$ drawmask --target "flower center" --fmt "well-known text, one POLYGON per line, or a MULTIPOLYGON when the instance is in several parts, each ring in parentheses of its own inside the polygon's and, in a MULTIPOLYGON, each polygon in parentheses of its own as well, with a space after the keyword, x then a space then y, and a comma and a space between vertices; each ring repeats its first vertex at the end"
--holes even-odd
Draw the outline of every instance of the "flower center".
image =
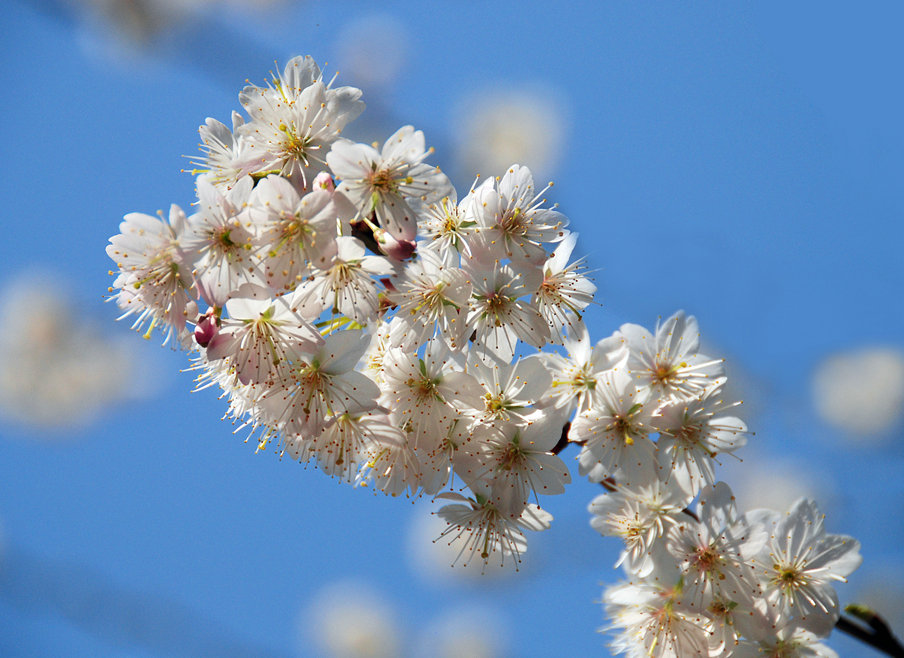
POLYGON ((512 470, 520 466, 523 462, 524 454, 520 446, 517 435, 512 441, 503 451, 498 460, 498 468, 501 470, 512 470))
POLYGON ((802 570, 788 565, 783 566, 778 564, 774 565, 775 574, 772 581, 787 593, 791 593, 803 587, 807 584, 807 579, 802 570))
POLYGON ((385 193, 397 191, 397 184, 390 170, 386 169, 376 169, 368 176, 368 181, 375 192, 385 193))
POLYGON ((716 549, 712 546, 703 546, 697 548, 694 556, 693 561, 697 569, 701 572, 711 573, 718 572, 723 561, 722 557, 716 549))

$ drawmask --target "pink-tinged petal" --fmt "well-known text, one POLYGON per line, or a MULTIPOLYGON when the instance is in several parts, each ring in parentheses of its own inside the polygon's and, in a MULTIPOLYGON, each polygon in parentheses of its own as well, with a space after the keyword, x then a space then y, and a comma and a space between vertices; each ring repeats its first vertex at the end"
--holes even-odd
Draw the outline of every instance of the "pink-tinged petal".
POLYGON ((294 57, 287 62, 284 68, 283 77, 284 82, 293 90, 300 90, 306 88, 321 78, 321 72, 319 67, 315 61, 310 55, 294 57))
POLYGON ((230 333, 220 332, 213 338, 207 346, 205 354, 208 360, 213 361, 228 357, 234 356, 237 350, 237 346, 235 338, 230 333))
POLYGON ((733 494, 729 486, 723 482, 718 482, 713 486, 704 488, 700 495, 700 502, 698 508, 698 512, 701 522, 708 527, 711 533, 715 536, 734 523, 738 516, 733 494))
POLYGON ((541 400, 547 393, 552 383, 552 376, 541 360, 534 357, 527 357, 518 362, 511 374, 512 384, 519 383, 521 387, 517 397, 521 400, 529 401, 535 403, 541 400))
POLYGON ((571 482, 570 474, 567 466, 563 460, 556 455, 548 454, 533 454, 531 458, 530 470, 534 473, 534 484, 536 493, 540 495, 556 495, 565 493, 565 485, 571 482))
POLYGON ((343 129, 347 124, 355 119, 363 112, 365 105, 360 99, 362 95, 362 91, 357 88, 349 86, 344 86, 334 89, 330 89, 327 93, 327 99, 326 103, 330 113, 333 117, 332 125, 339 130, 343 129))
POLYGON ((381 394, 378 385, 361 373, 356 371, 347 371, 342 376, 333 379, 331 383, 332 389, 331 397, 336 404, 342 408, 344 412, 355 414, 372 410, 377 407, 377 400, 381 394))
POLYGON ((379 229, 374 232, 374 236, 382 252, 394 261, 404 261, 411 257, 416 251, 416 243, 413 241, 401 241, 397 240, 390 234, 383 230, 379 229))
POLYGON ((483 406, 483 400, 479 384, 475 378, 465 372, 453 371, 443 375, 442 380, 443 392, 445 400, 459 409, 462 407, 479 408, 483 406))
POLYGON ((528 167, 516 164, 513 164, 506 172, 498 184, 499 193, 509 199, 524 199, 528 201, 533 197, 533 191, 534 183, 531 171, 528 167))
POLYGON ((521 444, 527 447, 532 451, 544 452, 549 451, 556 445, 561 437, 563 426, 557 417, 544 414, 538 418, 541 419, 532 422, 526 427, 521 430, 521 444))

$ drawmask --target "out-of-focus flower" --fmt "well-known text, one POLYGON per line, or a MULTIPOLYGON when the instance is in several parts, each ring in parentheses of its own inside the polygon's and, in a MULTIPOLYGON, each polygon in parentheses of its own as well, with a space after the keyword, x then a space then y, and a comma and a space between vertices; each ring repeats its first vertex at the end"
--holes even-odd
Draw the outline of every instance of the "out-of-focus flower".
POLYGON ((563 149, 567 125, 562 107, 555 99, 562 95, 550 90, 519 88, 508 88, 478 93, 463 99, 459 106, 456 134, 461 136, 457 148, 458 167, 467 177, 479 172, 486 175, 499 171, 505 171, 513 162, 523 163, 543 177, 552 175, 560 159, 563 149))
POLYGON ((356 84, 367 87, 369 95, 379 94, 397 78, 406 60, 408 36, 404 26, 398 19, 388 15, 374 14, 361 17, 346 25, 337 37, 338 61, 344 79, 352 80, 356 84))
POLYGON ((819 500, 824 507, 830 507, 833 484, 828 474, 817 471, 813 465, 801 463, 792 459, 780 459, 773 455, 766 457, 749 450, 742 453, 743 457, 742 462, 726 458, 719 467, 719 479, 730 482, 741 512, 762 508, 785 510, 789 508, 794 501, 802 497, 819 500))
POLYGON ((465 608, 458 608, 444 611, 426 627, 415 647, 414 656, 418 658, 457 658, 464 656, 471 658, 492 658, 505 655, 507 640, 504 630, 509 626, 495 610, 478 606, 469 606, 465 608))
POLYGON ((859 439, 881 438, 901 422, 904 411, 904 351, 888 347, 865 347, 827 357, 817 368, 812 381, 813 397, 817 412, 821 418, 851 437, 859 439))
MULTIPOLYGON (((302 612, 302 623, 305 640, 310 639, 314 641, 320 654, 337 658, 392 658, 401 654, 401 643, 399 630, 392 607, 373 589, 359 582, 350 580, 336 582, 322 589, 302 612)), ((304 641, 305 654, 310 653, 309 643, 304 641)))
POLYGON ((45 429, 71 427, 89 422, 105 407, 141 393, 134 382, 146 382, 146 377, 138 377, 130 339, 112 338, 99 330, 69 302, 70 297, 58 282, 64 277, 29 275, 6 283, 0 291, 0 414, 21 423, 45 429))
POLYGON ((189 22, 214 5, 235 7, 249 13, 261 10, 284 0, 68 0, 67 4, 82 15, 88 23, 100 23, 94 26, 98 34, 108 39, 114 39, 118 45, 130 50, 138 50, 149 47, 162 34, 180 24, 189 22))
POLYGON ((202 7, 211 4, 211 0, 70 0, 76 9, 85 13, 87 18, 99 19, 113 28, 113 33, 123 45, 128 45, 133 48, 147 45, 153 38, 167 27, 180 22, 202 7))

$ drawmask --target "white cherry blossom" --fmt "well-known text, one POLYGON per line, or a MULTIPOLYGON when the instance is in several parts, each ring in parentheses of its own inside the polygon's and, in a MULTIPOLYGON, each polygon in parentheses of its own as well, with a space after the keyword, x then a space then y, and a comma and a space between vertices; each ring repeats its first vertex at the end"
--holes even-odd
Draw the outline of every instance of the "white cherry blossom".
POLYGON ((459 204, 454 189, 448 195, 433 203, 425 205, 419 212, 418 233, 425 240, 421 243, 424 249, 434 251, 444 256, 457 255, 471 257, 470 242, 475 239, 477 222, 470 209, 474 200, 473 188, 459 204))
POLYGON ((428 436, 438 441, 458 418, 458 408, 479 404, 478 387, 474 377, 456 368, 453 360, 448 357, 448 350, 440 340, 433 339, 427 345, 422 357, 399 348, 388 349, 383 361, 382 377, 383 381, 383 404, 412 423, 412 430, 419 436, 428 436))
POLYGON ((344 413, 354 414, 375 409, 380 389, 373 381, 353 369, 367 347, 368 337, 359 330, 336 331, 327 336, 323 345, 313 352, 294 362, 290 374, 267 390, 260 402, 264 412, 265 425, 290 435, 320 431, 332 416, 344 413))
POLYGON ((315 316, 326 310, 343 315, 362 325, 374 321, 377 317, 380 306, 379 291, 374 276, 388 276, 394 273, 394 266, 386 259, 380 256, 367 255, 363 243, 356 238, 348 236, 336 237, 336 253, 330 264, 324 268, 313 268, 307 279, 298 286, 292 295, 292 306, 306 316, 315 316))
POLYGON ((492 559, 504 565, 506 559, 514 559, 517 564, 528 547, 523 530, 537 531, 547 529, 553 517, 536 505, 528 503, 518 515, 501 511, 483 495, 478 494, 475 500, 459 494, 450 492, 438 495, 437 499, 455 501, 441 508, 437 514, 447 522, 448 526, 436 541, 445 541, 459 549, 458 559, 464 556, 465 564, 477 558, 485 562, 492 559))
POLYGON ((378 224, 399 240, 413 240, 417 233, 417 219, 415 211, 410 204, 412 200, 430 204, 449 195, 452 187, 447 177, 438 169, 422 162, 431 152, 426 149, 424 135, 410 126, 403 126, 387 140, 379 153, 374 147, 348 142, 337 142, 326 157, 330 168, 341 181, 338 190, 346 194, 358 210, 360 219, 367 219, 374 212, 378 224))
POLYGON ((744 609, 751 609, 760 592, 750 561, 764 545, 767 538, 766 529, 738 514, 730 488, 723 481, 702 491, 697 509, 698 521, 688 516, 669 530, 666 545, 670 553, 677 559, 684 578, 685 595, 707 607, 715 598, 742 605, 744 609))
POLYGON ((521 298, 532 293, 539 282, 537 272, 532 270, 518 272, 511 264, 494 263, 488 271, 476 260, 470 260, 464 266, 472 285, 468 326, 475 334, 475 347, 502 361, 512 361, 519 340, 538 348, 543 346, 549 338, 549 328, 537 310, 521 298))
POLYGON ((644 462, 621 469, 611 485, 612 491, 598 496, 591 502, 588 509, 593 516, 590 525, 602 535, 621 537, 625 546, 615 566, 624 566, 628 573, 643 578, 649 576, 656 566, 653 554, 656 545, 675 524, 679 523, 684 511, 694 498, 694 493, 686 489, 678 481, 666 479, 654 462, 644 462))
POLYGON ((632 581, 608 588, 604 596, 616 650, 636 657, 835 656, 821 641, 839 618, 839 601, 832 582, 844 580, 860 564, 859 543, 847 536, 827 534, 815 503, 802 499, 784 516, 767 509, 738 514, 729 485, 716 481, 721 455, 740 456, 748 427, 721 398, 727 380, 722 360, 702 355, 696 319, 680 311, 650 330, 628 322, 602 340, 593 340, 587 319, 596 289, 582 259, 572 260, 578 238, 557 206, 548 204, 527 166, 512 164, 500 177, 478 178, 461 199, 442 170, 427 163, 425 135, 406 124, 380 146, 353 143, 339 134, 363 109, 360 89, 332 86, 311 57, 296 57, 265 86, 246 85, 239 99, 248 116, 233 112, 231 128, 212 118, 201 125, 194 215, 173 204, 168 218, 130 213, 107 248, 117 276, 109 292, 137 329, 158 329, 189 354, 198 388, 220 388, 229 419, 263 451, 269 446, 343 481, 394 496, 434 496, 445 504, 436 515, 447 523, 439 538, 463 563, 517 565, 527 546, 527 530, 547 530, 552 517, 540 507, 541 496, 562 494, 571 477, 560 451, 577 451, 579 473, 609 491, 591 502, 592 528, 622 540, 621 565, 632 581))
POLYGON ((824 518, 813 501, 800 498, 787 513, 772 524, 767 524, 770 535, 763 549, 753 560, 765 601, 781 619, 796 619, 800 626, 819 635, 827 634, 837 620, 840 613, 837 594, 833 586, 834 581, 843 581, 861 564, 860 543, 851 537, 826 533, 824 526, 824 518))
POLYGON ((248 297, 233 297, 226 301, 225 309, 229 317, 222 320, 220 329, 206 347, 207 360, 228 359, 241 383, 273 383, 289 377, 294 364, 323 345, 324 339, 309 322, 290 309, 284 298, 268 299, 256 299, 248 297))
POLYGON ((596 287, 583 272, 583 259, 568 263, 578 237, 576 233, 569 233, 559 244, 543 266, 543 279, 532 299, 532 303, 536 306, 551 328, 551 342, 562 344, 568 337, 580 334, 583 328, 581 312, 592 303, 596 287))
POLYGON ((553 378, 541 360, 536 357, 528 357, 518 360, 513 363, 481 359, 476 353, 468 359, 468 371, 474 376, 481 387, 481 401, 466 412, 477 420, 488 424, 511 421, 524 424, 535 414, 535 406, 547 395, 553 378))
POLYGON ((190 273, 193 254, 185 243, 184 237, 187 230, 187 221, 184 211, 173 203, 167 219, 138 213, 127 214, 120 226, 120 234, 112 237, 106 249, 107 254, 115 263, 120 272, 109 291, 124 312, 121 318, 137 315, 132 327, 139 331, 150 320, 147 336, 158 324, 165 334, 164 344, 174 337, 178 340, 187 340, 186 320, 192 303, 188 291, 191 285, 190 273))
POLYGON ((388 300, 398 306, 397 317, 404 323, 415 339, 420 343, 431 337, 437 330, 453 349, 460 347, 466 338, 467 329, 468 303, 471 293, 471 285, 465 272, 458 267, 456 262, 425 249, 417 259, 409 262, 393 282, 393 288, 388 295, 388 300))
POLYGON ((559 457, 551 452, 560 439, 562 425, 555 416, 542 418, 523 425, 511 423, 493 426, 493 431, 485 434, 483 440, 473 442, 468 449, 474 453, 481 467, 476 475, 482 478, 489 484, 493 503, 502 511, 520 512, 527 503, 538 500, 538 495, 554 495, 564 493, 565 487, 571 480, 567 466, 559 457))
POLYGON ((565 337, 564 344, 567 355, 550 352, 540 354, 552 376, 552 387, 549 393, 551 397, 549 402, 565 415, 570 417, 575 411, 580 412, 588 411, 593 404, 597 394, 597 387, 602 385, 602 374, 618 365, 623 368, 627 358, 627 349, 623 341, 615 337, 604 338, 593 346, 586 327, 582 325, 577 327, 574 335, 565 337))
POLYGON ((246 213, 247 201, 253 187, 252 178, 245 176, 234 187, 224 192, 202 176, 196 182, 200 210, 189 218, 189 229, 186 236, 186 244, 200 253, 193 270, 196 285, 202 298, 211 306, 222 306, 232 293, 244 284, 264 285, 265 278, 258 262, 253 259, 252 251, 253 234, 250 221, 246 213))
POLYGON ((604 476, 611 475, 617 468, 655 460, 653 453, 654 447, 649 437, 653 412, 649 389, 636 387, 634 382, 623 367, 617 366, 601 375, 601 384, 596 387, 597 399, 591 408, 577 416, 573 422, 568 436, 569 440, 582 444, 579 461, 581 475, 588 475, 593 471, 604 476))
POLYGON ((247 140, 243 139, 239 131, 246 120, 237 112, 233 111, 231 131, 224 123, 212 118, 207 118, 204 125, 199 127, 203 157, 192 161, 198 168, 191 173, 205 173, 212 183, 227 190, 233 186, 246 172, 245 162, 249 159, 247 140))
POLYGON ((303 435, 295 435, 287 439, 284 452, 299 461, 306 462, 312 459, 316 460, 317 466, 327 474, 352 483, 355 479, 359 469, 372 455, 385 448, 398 446, 404 443, 404 434, 396 427, 390 424, 384 415, 371 413, 358 414, 342 413, 332 418, 317 435, 310 437, 303 435))
POLYGON ((648 385, 668 396, 687 398, 699 395, 725 373, 721 359, 713 359, 698 353, 700 335, 696 319, 679 311, 662 323, 658 322, 654 333, 637 324, 625 324, 620 327, 618 333, 626 342, 629 349, 628 369, 641 385, 648 385))
POLYGON ((331 84, 324 84, 319 68, 310 57, 293 59, 288 62, 282 74, 274 79, 269 87, 248 86, 240 93, 240 101, 252 119, 238 128, 237 132, 246 142, 242 164, 243 173, 259 175, 277 173, 289 179, 301 191, 309 191, 313 180, 317 173, 325 170, 327 153, 347 123, 357 117, 364 109, 360 90, 352 87, 331 88, 331 84))
POLYGON ((319 188, 303 196, 284 178, 271 174, 257 183, 249 201, 249 215, 255 230, 254 244, 261 254, 265 254, 264 269, 268 284, 275 290, 293 290, 309 272, 310 267, 328 268, 336 254, 337 228, 348 230, 348 222, 355 212, 344 197, 319 188))
POLYGON ((746 444, 747 425, 737 417, 720 415, 720 412, 735 405, 722 405, 720 394, 725 378, 719 378, 699 396, 686 399, 671 399, 657 411, 651 422, 660 433, 658 447, 669 460, 674 476, 685 480, 696 490, 715 483, 714 459, 721 454, 732 454, 746 444))
POLYGON ((517 262, 539 266, 546 260, 547 254, 544 245, 562 240, 567 232, 564 227, 568 224, 567 218, 557 211, 543 207, 547 200, 542 197, 549 188, 536 192, 531 171, 526 167, 513 164, 501 179, 488 179, 474 190, 475 199, 472 207, 477 224, 477 234, 483 250, 497 252, 517 262))
POLYGON ((648 583, 625 583, 607 589, 603 596, 608 615, 613 620, 609 630, 619 630, 611 647, 632 658, 701 658, 709 656, 708 638, 703 627, 705 617, 683 600, 680 586, 671 587, 648 583))

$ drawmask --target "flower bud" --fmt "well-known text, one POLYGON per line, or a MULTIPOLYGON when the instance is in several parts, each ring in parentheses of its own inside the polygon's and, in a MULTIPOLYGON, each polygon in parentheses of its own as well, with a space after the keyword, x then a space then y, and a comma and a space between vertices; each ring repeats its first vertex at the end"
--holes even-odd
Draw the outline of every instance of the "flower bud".
POLYGON ((416 243, 413 241, 401 241, 397 240, 386 231, 377 227, 374 231, 374 237, 380 248, 383 253, 390 258, 397 261, 402 261, 411 257, 416 252, 416 243))
POLYGON ((314 179, 312 185, 314 190, 321 189, 326 190, 331 193, 335 190, 335 183, 331 175, 327 172, 320 172, 314 179))
POLYGON ((218 333, 218 323, 212 309, 199 318, 194 333, 194 337, 199 346, 206 348, 218 333))

